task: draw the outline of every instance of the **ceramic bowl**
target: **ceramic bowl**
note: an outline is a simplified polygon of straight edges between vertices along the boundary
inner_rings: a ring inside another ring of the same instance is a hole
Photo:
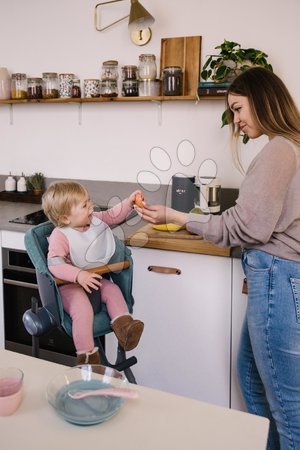
[[[54,377],[48,384],[46,394],[48,401],[57,413],[60,416],[67,421],[79,425],[92,425],[100,423],[110,419],[117,413],[122,406],[124,402],[123,398],[107,395],[100,395],[90,396],[79,399],[72,398],[73,394],[79,391],[87,391],[110,388],[128,388],[129,384],[124,374],[113,369],[102,365],[82,365],[68,369]]]

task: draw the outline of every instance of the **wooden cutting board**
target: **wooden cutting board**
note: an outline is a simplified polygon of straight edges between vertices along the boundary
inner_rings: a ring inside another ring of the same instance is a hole
[[[219,256],[230,256],[231,249],[229,247],[223,248],[217,246],[207,241],[196,235],[190,233],[186,230],[180,230],[175,232],[171,232],[154,230],[150,224],[147,224],[128,237],[126,240],[126,245],[130,246],[152,248],[164,250],[169,250],[186,252]]]
[[[160,61],[161,79],[162,77],[162,69],[168,66],[180,66],[184,70],[183,79],[183,95],[196,95],[197,93],[200,76],[201,50],[201,36],[187,36],[181,37],[165,38],[161,39],[161,56]]]

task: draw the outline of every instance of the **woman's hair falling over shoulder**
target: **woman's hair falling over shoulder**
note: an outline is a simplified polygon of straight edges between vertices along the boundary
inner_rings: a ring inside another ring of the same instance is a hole
[[[300,146],[300,112],[287,88],[281,79],[271,71],[260,67],[255,67],[247,70],[241,74],[233,81],[228,90],[226,98],[227,110],[227,119],[231,126],[233,137],[238,137],[240,133],[239,127],[233,124],[233,114],[229,107],[228,100],[228,94],[246,96],[249,102],[253,117],[257,124],[264,134],[271,136],[282,136]]]
[[[43,195],[42,200],[42,206],[46,215],[53,224],[58,227],[64,224],[60,221],[61,217],[70,214],[72,206],[76,205],[84,198],[89,195],[84,186],[77,182],[70,180],[65,181],[59,181],[51,183]]]

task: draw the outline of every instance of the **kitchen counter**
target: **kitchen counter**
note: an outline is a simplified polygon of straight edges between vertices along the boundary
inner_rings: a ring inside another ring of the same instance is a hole
[[[164,250],[170,250],[191,253],[212,255],[215,256],[231,256],[231,247],[221,248],[207,241],[196,235],[189,233],[186,229],[174,232],[162,231],[158,231],[153,229],[152,225],[147,224],[130,235],[125,241],[127,246],[142,247]]]

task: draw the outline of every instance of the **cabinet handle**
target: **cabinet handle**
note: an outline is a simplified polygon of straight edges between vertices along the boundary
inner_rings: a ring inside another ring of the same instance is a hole
[[[179,275],[181,274],[181,270],[177,268],[167,267],[159,266],[155,266],[152,265],[148,266],[148,271],[152,271],[157,273],[170,274],[174,274]]]

